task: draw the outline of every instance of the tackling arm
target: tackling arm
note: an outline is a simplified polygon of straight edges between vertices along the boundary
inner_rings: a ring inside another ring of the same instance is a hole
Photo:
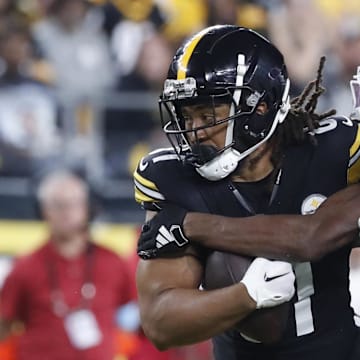
[[[214,215],[195,213],[188,213],[185,217],[183,225],[186,236],[193,241],[207,247],[232,252],[277,259],[301,261],[309,261],[321,258],[326,254],[339,248],[352,241],[358,232],[358,220],[360,213],[360,184],[356,184],[338,192],[327,199],[314,214],[305,216],[299,215],[260,215],[244,218],[232,218]]]

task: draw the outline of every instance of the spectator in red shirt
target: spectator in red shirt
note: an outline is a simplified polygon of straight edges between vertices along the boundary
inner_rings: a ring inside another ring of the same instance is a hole
[[[39,187],[38,198],[44,218],[49,228],[50,236],[46,244],[31,254],[19,260],[5,282],[1,295],[1,314],[0,331],[1,337],[5,337],[13,321],[18,319],[25,325],[25,332],[19,340],[18,353],[18,360],[114,360],[114,343],[115,313],[118,307],[128,302],[131,296],[130,279],[127,266],[124,261],[114,254],[90,241],[89,226],[89,198],[86,184],[79,178],[69,173],[54,173],[45,178]]]

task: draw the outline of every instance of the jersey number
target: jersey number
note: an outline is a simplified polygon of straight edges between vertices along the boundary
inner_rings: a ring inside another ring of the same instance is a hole
[[[310,296],[314,294],[313,276],[310,262],[305,262],[301,263],[294,264],[294,270],[296,277],[297,289],[297,293],[298,301],[294,305],[297,336],[301,336],[314,332],[314,327],[313,316],[311,306],[311,300]]]
[[[294,305],[297,336],[301,336],[312,333],[314,330],[314,324],[311,306],[311,297],[315,292],[312,271],[310,262],[306,262],[302,263],[294,264],[294,270],[296,277],[298,301]],[[360,294],[359,290],[360,278],[360,248],[354,248],[350,254],[349,271],[349,289],[351,297],[351,306],[354,311],[354,321],[357,326],[360,327]]]
[[[338,125],[338,122],[334,119],[331,118],[327,119],[321,120],[320,125],[321,126],[313,131],[317,134],[321,134],[330,131],[334,130]],[[351,127],[354,125],[352,121],[349,119],[345,117],[343,117],[344,119],[342,122],[342,124],[346,126]]]

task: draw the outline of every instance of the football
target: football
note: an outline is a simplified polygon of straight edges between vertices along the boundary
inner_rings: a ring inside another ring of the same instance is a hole
[[[246,338],[267,344],[270,344],[279,341],[286,327],[289,310],[289,304],[288,302],[275,307],[260,309],[255,311],[239,323],[235,328]],[[206,264],[203,286],[205,290],[209,290],[221,288],[240,282],[252,262],[253,258],[225,252],[215,251],[208,256]]]

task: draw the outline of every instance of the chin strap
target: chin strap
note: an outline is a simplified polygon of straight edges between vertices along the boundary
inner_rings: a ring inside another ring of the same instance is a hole
[[[226,177],[234,171],[238,165],[241,155],[238,151],[232,148],[228,148],[223,152],[219,155],[214,158],[203,165],[196,168],[196,171],[203,177],[209,180],[213,181],[217,181],[222,179]]]

